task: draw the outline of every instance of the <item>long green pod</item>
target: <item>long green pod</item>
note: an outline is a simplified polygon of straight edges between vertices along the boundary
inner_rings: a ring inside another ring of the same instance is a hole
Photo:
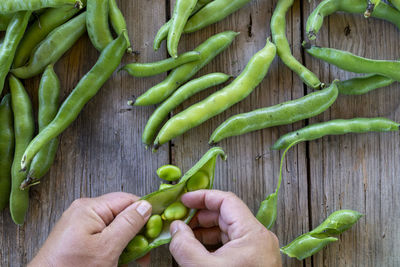
[[[9,82],[10,86],[12,107],[14,116],[15,149],[11,173],[12,179],[12,184],[10,198],[10,212],[13,220],[16,224],[23,225],[29,204],[29,190],[21,190],[19,187],[22,181],[25,180],[27,174],[20,171],[20,163],[24,152],[29,143],[32,139],[35,127],[31,101],[21,82],[18,79],[11,75],[9,78]]]
[[[338,91],[335,80],[329,87],[322,90],[311,93],[299,99],[289,101],[269,107],[259,109],[246,113],[239,114],[231,117],[222,123],[212,134],[210,138],[210,144],[216,143],[226,138],[244,134],[258,130],[276,126],[290,124],[305,119],[313,117],[323,112],[331,106],[336,100],[338,95]]]
[[[317,227],[310,232],[312,234],[322,234],[337,235],[341,234],[353,226],[363,215],[359,212],[347,209],[336,211],[329,215],[328,218]]]
[[[321,138],[327,135],[341,135],[349,133],[356,133],[379,132],[398,131],[400,124],[391,120],[384,118],[356,118],[347,120],[341,119],[333,120],[325,122],[312,124],[296,131],[283,135],[272,147],[273,150],[282,149],[286,147],[297,140],[306,141],[310,141]]]
[[[3,90],[6,77],[9,72],[18,46],[23,36],[31,15],[31,12],[26,12],[22,11],[24,12],[19,12],[14,15],[7,28],[7,31],[3,42],[0,48],[0,96]]]
[[[304,83],[314,89],[321,89],[324,85],[320,81],[317,76],[298,61],[292,54],[290,46],[288,40],[286,36],[286,15],[288,11],[293,4],[294,0],[278,0],[277,5],[271,19],[271,32],[273,40],[276,45],[278,54],[281,59],[287,67],[288,67],[299,76]]]
[[[68,6],[72,8],[76,8],[81,9],[83,5],[80,0],[17,0],[19,1],[13,0],[2,0],[0,3],[0,13],[4,13],[4,14],[17,12],[20,11],[34,11],[45,8],[55,8],[59,7]]]
[[[390,3],[399,11],[400,11],[400,0],[389,0]],[[383,4],[385,3],[380,3]]]
[[[35,76],[43,72],[48,65],[56,63],[62,56],[65,52],[69,50],[86,31],[86,12],[85,12],[56,28],[38,45],[32,53],[31,57],[26,65],[10,70],[17,77],[23,79],[27,79]]]
[[[156,138],[154,145],[155,150],[161,145],[199,125],[211,118],[221,113],[230,107],[246,98],[261,82],[265,77],[276,54],[276,47],[268,38],[267,41],[266,46],[255,54],[250,60],[242,73],[227,86],[211,95],[205,99],[191,106],[185,110],[174,116],[163,126]]]
[[[197,174],[198,172],[202,172],[208,175],[210,181],[207,187],[209,189],[213,188],[216,162],[217,158],[220,157],[225,160],[226,156],[223,150],[218,147],[216,147],[209,150],[180,180],[178,184],[168,188],[154,192],[141,198],[142,200],[146,200],[152,204],[152,214],[162,214],[168,206],[180,199],[180,197],[185,191],[186,185],[190,178]],[[171,237],[169,229],[171,222],[165,221],[160,235],[154,239],[151,239],[147,242],[141,242],[147,245],[138,246],[132,241],[125,249],[121,255],[119,261],[119,265],[123,265],[128,263],[145,255],[153,249],[171,241]],[[197,210],[191,209],[186,217],[181,220],[187,223],[192,219]]]
[[[159,49],[163,40],[167,39],[168,34],[171,26],[172,20],[170,20],[164,24],[159,30],[157,33],[153,43],[153,48],[156,52]],[[191,15],[195,14],[197,12],[202,8],[209,3],[213,1],[214,0],[198,0],[195,7],[193,10]]]
[[[184,33],[189,33],[197,31],[207,26],[215,23],[225,18],[229,15],[235,12],[244,6],[252,0],[232,0],[228,1],[224,0],[215,0],[205,6],[201,9],[189,19],[184,29]]]
[[[340,94],[347,95],[360,95],[365,94],[373,90],[384,87],[388,86],[396,81],[392,79],[381,75],[374,74],[370,74],[364,76],[352,78],[347,80],[338,82],[337,85]]]
[[[38,110],[38,120],[39,132],[41,132],[55,117],[58,111],[59,106],[60,82],[51,64],[46,69],[41,79],[38,92],[39,107]],[[53,139],[44,147],[38,152],[31,163],[27,178],[20,185],[21,189],[25,189],[38,182],[49,170],[52,165],[58,149],[59,140],[57,137]]]
[[[12,19],[14,14],[0,14],[0,31],[5,31],[7,29],[8,25]]]
[[[109,0],[109,18],[112,26],[114,30],[117,35],[124,34],[125,37],[128,45],[127,52],[130,53],[132,52],[132,49],[130,40],[128,34],[126,21],[123,15],[116,2],[116,0]]]
[[[309,54],[330,64],[332,64],[344,70],[356,73],[377,74],[390,78],[397,81],[400,81],[400,61],[394,60],[378,60],[370,59],[358,56],[353,54],[349,52],[331,48],[324,48],[311,45],[308,43],[303,43],[303,46]]]
[[[86,21],[88,34],[91,41],[94,47],[100,52],[113,40],[108,21],[109,15],[109,0],[87,0],[87,14]]]
[[[142,142],[147,145],[149,145],[153,142],[158,129],[162,123],[171,111],[177,107],[186,100],[195,94],[206,89],[223,83],[227,81],[231,76],[223,73],[211,73],[198,78],[188,82],[181,87],[170,97],[157,108],[151,116],[148,121],[145,127],[142,137]]]
[[[239,33],[231,31],[225,31],[211,37],[197,47],[194,51],[199,52],[201,56],[201,59],[180,66],[172,71],[164,81],[154,86],[142,95],[137,98],[134,104],[138,106],[143,106],[157,104],[163,101],[169,96],[181,85],[191,78],[214,58],[228,47]]]
[[[344,12],[356,14],[363,14],[366,9],[368,4],[366,0],[354,0],[350,1],[346,0],[324,0],[317,6],[309,16],[307,20],[306,26],[306,30],[308,38],[313,41],[316,37],[323,24],[324,18],[336,12]],[[375,8],[371,15],[373,17],[391,22],[395,25],[400,29],[400,12],[397,10],[382,2],[380,5]]]
[[[45,39],[48,34],[55,29],[66,22],[79,12],[79,9],[72,8],[68,6],[64,7],[58,8],[52,8],[47,10],[28,28],[17,49],[13,63],[13,68],[21,67],[28,61],[34,49],[39,43]]]
[[[195,61],[199,60],[201,57],[199,52],[195,51],[191,51],[180,55],[176,58],[170,58],[156,62],[148,63],[134,63],[128,64],[123,67],[123,70],[127,71],[131,76],[138,77],[145,77],[154,76],[178,67],[184,64]]]
[[[9,200],[11,187],[11,168],[13,160],[15,139],[14,134],[13,118],[13,114],[11,106],[11,97],[9,93],[8,95],[4,96],[0,104],[0,212],[7,206]]]
[[[125,37],[121,35],[108,45],[102,52],[98,60],[91,70],[81,79],[75,88],[61,106],[54,120],[33,139],[27,148],[21,162],[21,169],[25,170],[29,165],[34,157],[43,147],[60,134],[76,119],[83,108],[90,99],[94,97],[107,80],[109,79],[120,63],[123,56],[127,48]]]

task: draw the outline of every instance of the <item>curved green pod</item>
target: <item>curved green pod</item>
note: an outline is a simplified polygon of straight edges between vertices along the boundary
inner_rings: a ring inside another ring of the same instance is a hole
[[[86,30],[86,12],[85,12],[56,28],[38,45],[32,53],[32,55],[27,64],[21,67],[10,70],[17,77],[23,79],[27,79],[42,73],[48,65],[56,63],[66,51],[70,49],[83,34]]]
[[[365,0],[354,0],[350,1],[346,0],[324,0],[317,6],[309,16],[307,20],[306,27],[307,36],[310,40],[314,40],[320,29],[322,27],[324,18],[334,13],[339,11],[356,14],[363,14],[367,8],[368,2]],[[373,17],[385,20],[390,22],[397,26],[400,30],[400,12],[383,2],[375,8],[371,15]]]
[[[181,179],[178,184],[168,188],[154,192],[141,198],[142,200],[146,200],[152,204],[152,214],[162,214],[168,206],[180,199],[180,197],[185,191],[187,182],[192,176],[201,171],[207,173],[210,178],[209,189],[213,188],[213,183],[214,179],[216,162],[217,158],[220,157],[225,160],[226,156],[223,150],[218,147],[216,147],[209,150]],[[130,243],[125,249],[121,255],[119,261],[119,265],[126,264],[145,255],[153,249],[171,241],[171,237],[169,229],[171,222],[167,221],[164,221],[162,233],[157,238],[148,240],[147,246],[142,246],[147,242],[141,242],[141,246],[136,245],[139,242]],[[197,210],[191,209],[183,220],[183,221],[187,223],[192,219]]]
[[[236,115],[229,118],[220,125],[212,134],[209,143],[216,143],[226,138],[240,135],[254,131],[270,127],[289,124],[318,115],[330,107],[336,100],[338,96],[338,91],[335,80],[330,86],[322,90],[311,93],[299,99],[289,101],[269,107],[259,109],[246,113]]]
[[[113,39],[109,25],[109,0],[88,0],[87,5],[87,13],[86,22],[88,34],[91,41],[93,45],[97,50],[101,52],[107,45],[113,41]]]
[[[0,211],[4,209],[7,205],[9,200],[11,187],[11,168],[13,160],[15,140],[14,134],[13,123],[13,114],[11,106],[11,95],[7,93],[3,98],[0,104]]]
[[[370,74],[364,76],[352,78],[347,80],[338,82],[337,85],[340,94],[347,95],[360,95],[365,94],[373,90],[384,87],[388,86],[396,81],[392,79],[381,75],[374,74]]]
[[[328,135],[341,135],[349,133],[359,133],[376,132],[399,131],[400,124],[391,120],[384,118],[355,118],[353,119],[340,119],[319,123],[312,124],[296,131],[283,135],[272,147],[273,150],[283,149],[294,142],[310,141],[321,138]]]
[[[323,234],[321,233],[332,235],[337,235],[341,234],[345,231],[352,227],[362,216],[364,215],[356,211],[345,209],[336,211],[329,215],[329,217],[317,227],[309,233],[316,234]]]
[[[69,6],[71,8],[76,8],[81,9],[83,5],[80,0],[17,0],[19,1],[13,0],[2,0],[0,3],[0,13],[6,14],[8,13],[12,13],[20,11],[34,11],[45,8],[56,8],[65,6]]]
[[[115,32],[118,36],[122,34],[125,36],[127,44],[128,44],[127,53],[132,53],[132,48],[130,40],[128,34],[126,21],[123,15],[116,2],[116,0],[109,0],[109,18],[112,26]]]

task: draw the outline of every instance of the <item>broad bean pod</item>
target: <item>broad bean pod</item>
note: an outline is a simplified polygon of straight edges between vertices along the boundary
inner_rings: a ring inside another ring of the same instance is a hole
[[[354,0],[350,1],[346,0],[324,0],[317,6],[309,16],[307,20],[306,27],[307,36],[310,40],[314,40],[320,29],[322,27],[324,18],[336,12],[342,11],[349,13],[363,14],[367,7],[367,0]],[[377,7],[376,7],[370,16],[381,19],[386,20],[394,24],[400,29],[400,13],[395,9],[384,3],[382,3]]]
[[[9,82],[11,94],[11,100],[14,117],[15,148],[15,150],[11,173],[12,179],[12,184],[10,198],[10,212],[13,220],[16,224],[23,225],[29,204],[29,190],[20,190],[20,185],[25,179],[27,175],[26,173],[20,171],[20,163],[24,152],[29,143],[32,139],[35,130],[32,106],[30,99],[22,84],[18,79],[11,75],[9,78]]]
[[[41,132],[55,117],[58,111],[59,105],[59,97],[61,88],[59,79],[53,69],[53,65],[49,65],[42,76],[38,91],[38,120],[39,132]],[[35,184],[48,172],[54,161],[58,148],[59,140],[57,137],[52,140],[36,154],[30,166],[27,178],[21,183],[20,188],[25,189]]]
[[[0,3],[0,13],[6,14],[8,13],[12,13],[20,11],[34,11],[45,8],[55,8],[59,7],[68,6],[72,8],[74,7],[80,9],[83,7],[81,0],[17,0],[19,1],[13,0],[2,0]]]
[[[180,55],[176,58],[170,58],[156,62],[148,63],[131,63],[124,66],[123,70],[127,71],[131,76],[138,77],[145,77],[154,76],[178,67],[184,64],[195,61],[199,60],[201,57],[199,52],[195,51],[191,51]]]
[[[27,12],[23,11],[15,14],[7,27],[7,31],[3,42],[0,48],[0,96],[3,90],[6,77],[10,70],[18,45],[21,40],[23,36],[28,23],[29,19],[32,13],[28,11]]]
[[[301,98],[283,103],[273,106],[259,109],[246,113],[239,114],[231,117],[221,124],[211,135],[209,143],[211,144],[216,143],[225,138],[240,135],[254,131],[275,126],[290,124],[301,120],[313,117],[323,112],[331,106],[336,100],[338,95],[338,91],[335,80],[329,87],[322,90],[311,93]]]
[[[78,84],[72,92],[62,104],[54,120],[34,138],[27,148],[21,162],[21,169],[24,170],[28,167],[35,155],[47,144],[61,133],[76,119],[83,108],[90,99],[95,96],[100,89],[111,76],[120,63],[123,56],[127,48],[126,38],[121,34],[120,36],[108,45],[102,52],[98,60],[91,70],[80,80]]]
[[[191,78],[202,68],[206,65],[214,58],[223,51],[231,44],[238,33],[231,31],[225,31],[211,37],[201,44],[194,50],[200,53],[201,59],[180,66],[172,71],[164,81],[156,85],[137,98],[134,104],[140,106],[151,105],[160,103],[173,93],[177,88]]]
[[[198,172],[203,172],[207,174],[210,181],[207,188],[212,189],[214,180],[216,161],[218,157],[220,157],[225,160],[226,156],[222,149],[217,147],[211,149],[180,179],[179,183],[170,187],[152,193],[141,198],[141,199],[146,200],[152,204],[152,214],[162,214],[170,205],[179,200],[181,195],[185,192],[187,182]],[[142,237],[136,237],[130,242],[121,255],[119,261],[119,265],[123,265],[128,263],[145,255],[153,249],[171,241],[171,237],[169,229],[171,222],[169,221],[164,221],[162,231],[156,238],[147,240]],[[182,220],[187,223],[192,219],[196,212],[197,211],[192,208]]]
[[[109,25],[109,0],[87,0],[87,11],[86,22],[88,34],[91,41],[93,45],[97,50],[101,52],[107,45],[113,41],[113,40]]]
[[[227,81],[231,76],[223,73],[211,73],[190,81],[182,86],[175,92],[153,112],[146,125],[142,137],[142,142],[147,145],[151,145],[159,128],[163,121],[167,118],[168,114],[181,104],[186,100],[195,94],[206,89],[223,83]]]
[[[268,39],[265,47],[256,53],[250,60],[245,68],[240,75],[224,88],[214,93],[205,99],[191,106],[185,110],[174,116],[163,126],[156,138],[154,145],[155,150],[161,145],[197,126],[211,118],[221,113],[230,107],[246,98],[261,82],[265,77],[274,58],[276,53],[276,46]]]
[[[399,11],[400,11],[400,0],[389,0],[390,3]],[[382,4],[384,4],[383,2]]]
[[[48,65],[56,63],[66,51],[68,51],[85,32],[86,30],[86,12],[85,12],[56,28],[36,47],[26,65],[12,69],[11,72],[17,77],[23,79],[27,79],[35,76],[43,72]]]
[[[388,86],[395,82],[393,79],[383,76],[375,74],[364,75],[366,76],[357,77],[347,80],[338,82],[337,85],[340,94],[347,95],[359,95],[364,94],[376,89]]]
[[[15,140],[14,134],[13,123],[13,114],[11,106],[11,98],[10,94],[6,94],[3,98],[0,104],[0,212],[7,206],[9,200],[11,187],[11,168],[13,160]]]
[[[124,34],[125,37],[128,45],[127,52],[128,53],[132,53],[132,49],[130,40],[128,35],[127,28],[126,20],[125,19],[115,0],[109,0],[109,18],[112,26],[114,30],[117,35]]]
[[[298,61],[292,54],[289,43],[286,36],[286,14],[291,6],[293,5],[294,0],[278,0],[277,5],[271,19],[271,30],[272,38],[277,48],[277,53],[286,66],[287,66],[300,77],[303,82],[314,89],[319,89],[325,86],[321,83],[317,76]]]
[[[327,135],[341,135],[349,133],[356,133],[379,132],[398,131],[400,124],[385,118],[356,118],[347,120],[341,119],[333,120],[325,122],[312,124],[301,129],[282,136],[272,147],[273,150],[282,149],[286,148],[290,144],[294,142],[311,141]]]

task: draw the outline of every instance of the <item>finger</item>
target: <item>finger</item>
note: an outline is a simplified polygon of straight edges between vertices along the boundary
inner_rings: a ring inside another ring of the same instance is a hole
[[[216,226],[218,226],[219,214],[218,212],[206,210],[200,210],[189,224],[189,226],[193,229],[199,227],[204,228],[208,228]]]
[[[104,242],[107,242],[108,246],[113,246],[117,252],[121,253],[126,246],[143,227],[149,218],[151,214],[151,204],[146,201],[142,200],[134,203],[118,214],[114,220],[103,230],[101,234],[104,239]]]
[[[195,263],[204,262],[208,262],[206,259],[212,257],[202,244],[197,240],[189,226],[181,221],[174,221],[171,225],[170,229],[172,237],[172,240],[169,247],[171,253],[180,266],[186,265],[190,265]]]
[[[150,254],[149,252],[148,254],[147,254],[141,258],[135,261],[142,267],[145,267],[150,266],[151,259]]]
[[[221,230],[217,227],[213,227],[211,228],[200,228],[196,229],[193,231],[196,238],[200,242],[204,245],[215,245],[220,244],[222,243],[221,234]]]

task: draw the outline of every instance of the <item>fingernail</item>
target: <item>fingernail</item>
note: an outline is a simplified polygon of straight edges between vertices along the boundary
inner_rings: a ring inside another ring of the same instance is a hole
[[[141,201],[140,205],[136,208],[136,211],[143,217],[145,217],[149,215],[151,208],[151,204],[149,202],[145,201]]]
[[[170,232],[173,237],[179,229],[180,231],[181,227],[182,229],[181,224],[183,222],[179,221],[175,221],[171,224],[170,228]]]

